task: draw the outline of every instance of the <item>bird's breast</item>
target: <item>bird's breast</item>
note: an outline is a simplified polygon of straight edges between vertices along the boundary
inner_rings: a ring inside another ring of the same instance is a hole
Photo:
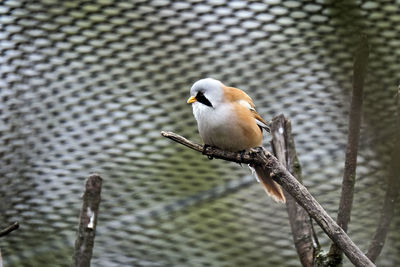
[[[248,117],[248,118],[237,115],[232,105],[220,105],[216,108],[208,107],[199,103],[193,103],[193,112],[198,124],[198,129],[201,137],[204,143],[209,145],[218,147],[225,150],[234,151],[246,150],[252,147],[261,145],[262,139],[262,133],[253,117]]]

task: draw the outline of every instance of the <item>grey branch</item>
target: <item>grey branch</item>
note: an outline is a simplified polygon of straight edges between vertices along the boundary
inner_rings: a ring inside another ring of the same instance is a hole
[[[342,189],[338,212],[337,221],[338,225],[347,233],[347,230],[352,208],[356,175],[357,160],[362,110],[363,95],[364,79],[366,75],[368,62],[369,50],[367,37],[362,35],[359,46],[356,51],[353,67],[353,88],[350,108],[349,121],[349,130],[346,150],[344,171],[342,183]],[[329,252],[330,263],[334,266],[338,264],[342,261],[342,254],[336,243],[332,245]]]
[[[2,230],[0,232],[0,237],[6,236],[7,235],[13,231],[19,228],[19,223],[17,222],[15,222],[11,224]]]
[[[312,221],[310,217],[307,213],[295,200],[288,192],[284,191],[284,193],[286,200],[286,205],[290,223],[295,246],[301,262],[302,266],[307,267],[313,267],[314,259],[317,249],[313,244],[318,244],[318,241],[312,239],[317,236],[315,234],[312,225]],[[279,115],[272,120],[271,127],[272,140],[271,143],[274,154],[277,158],[298,181],[302,184],[301,169],[297,156],[294,141],[291,132],[291,122],[282,115]]]
[[[203,146],[192,142],[179,135],[172,132],[163,132],[160,132],[163,136],[204,154],[204,155],[229,161],[248,164],[257,164],[263,167],[265,171],[270,174],[271,178],[280,184],[308,213],[320,226],[329,237],[346,255],[353,264],[357,266],[375,266],[361,251],[348,236],[326,212],[322,207],[312,196],[308,191],[271,153],[262,148],[258,148],[252,149],[249,153],[245,153],[242,157],[240,153],[224,151],[217,148],[211,147],[203,148]]]
[[[381,213],[380,219],[376,230],[371,241],[368,251],[366,255],[374,262],[380,254],[385,242],[388,230],[394,214],[395,205],[398,198],[400,186],[400,165],[398,164],[400,161],[400,137],[397,135],[391,156],[390,175],[387,182],[387,186],[386,193],[383,206]],[[399,85],[397,95],[397,133],[400,132],[400,87]]]
[[[85,187],[85,191],[83,195],[83,199],[82,208],[81,208],[79,225],[76,242],[75,241],[74,262],[74,266],[85,267],[89,267],[92,255],[96,230],[101,191],[102,181],[101,177],[97,174],[92,174],[87,179]]]

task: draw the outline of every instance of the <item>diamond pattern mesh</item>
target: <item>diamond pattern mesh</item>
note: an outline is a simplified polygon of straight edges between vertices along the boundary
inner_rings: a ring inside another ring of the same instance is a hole
[[[5,266],[70,266],[84,180],[91,171],[99,172],[104,179],[98,229],[92,263],[98,266],[299,266],[291,235],[285,208],[267,198],[248,170],[232,163],[205,159],[198,154],[160,137],[160,130],[171,130],[200,142],[190,106],[185,104],[191,84],[201,78],[211,76],[229,85],[244,89],[254,99],[260,114],[267,120],[282,112],[291,118],[298,153],[303,167],[304,183],[331,215],[335,216],[338,204],[346,138],[353,52],[360,32],[368,34],[371,47],[369,75],[366,81],[364,115],[355,200],[349,232],[353,240],[365,251],[376,224],[384,194],[390,150],[397,133],[393,126],[396,120],[395,95],[400,78],[400,18],[399,1],[311,1],[271,0],[259,2],[212,0],[208,1],[107,1],[29,1],[9,0],[0,3],[0,86],[1,108],[0,139],[1,225],[18,219],[22,228],[1,240],[0,245]],[[400,217],[396,215],[386,244],[377,264],[381,266],[400,266]],[[326,246],[330,241],[321,233],[321,243]],[[267,148],[269,136],[264,136]]]

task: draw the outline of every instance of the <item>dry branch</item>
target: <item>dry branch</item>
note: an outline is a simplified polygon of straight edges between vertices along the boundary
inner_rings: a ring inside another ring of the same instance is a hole
[[[256,148],[241,156],[241,153],[229,152],[212,147],[208,147],[204,149],[201,145],[191,142],[183,137],[171,132],[166,132],[162,131],[161,135],[177,142],[204,154],[204,155],[229,161],[248,164],[257,164],[264,168],[265,172],[270,174],[271,178],[282,186],[308,213],[321,227],[330,238],[346,255],[353,264],[357,266],[375,266],[361,251],[347,235],[326,212],[316,200],[315,200],[304,186],[298,182],[296,178],[269,152],[262,148]]]
[[[80,215],[80,219],[76,242],[75,241],[74,262],[74,266],[85,267],[89,267],[92,255],[92,253],[96,231],[97,222],[100,199],[102,181],[101,177],[97,174],[93,174],[89,176],[86,182],[85,189],[83,196],[83,201],[81,210]]]
[[[394,173],[392,173],[388,181],[386,193],[383,206],[381,213],[380,219],[376,230],[371,241],[370,245],[366,254],[369,259],[374,263],[381,252],[384,245],[389,227],[393,217],[397,198],[398,198],[398,193],[399,187],[398,182],[399,176],[397,171],[397,175]],[[400,157],[396,159],[400,160]]]
[[[383,206],[379,222],[368,249],[367,256],[374,262],[380,254],[385,242],[388,230],[394,214],[395,205],[396,205],[399,193],[400,181],[400,168],[399,164],[400,160],[400,138],[398,135],[395,140],[395,144],[391,156],[391,162],[389,178],[388,177],[386,192]],[[400,132],[400,85],[397,94],[397,133]]]
[[[300,259],[302,266],[307,267],[313,266],[315,253],[316,253],[317,249],[313,244],[319,243],[312,239],[315,235],[310,216],[307,213],[295,200],[288,192],[284,191],[284,193],[286,200],[286,205],[291,228],[295,246]],[[277,158],[298,181],[302,183],[300,164],[297,157],[294,141],[291,132],[291,122],[282,115],[279,115],[272,120],[271,127],[272,140],[271,143],[274,154]]]
[[[7,226],[7,227],[0,231],[0,237],[6,236],[7,235],[11,232],[19,228],[19,223],[17,222],[15,222],[11,224]]]
[[[346,151],[344,171],[342,183],[342,189],[337,218],[338,225],[347,233],[348,224],[350,220],[352,206],[354,193],[354,188],[356,176],[356,171],[359,140],[362,110],[364,79],[366,75],[369,52],[368,41],[366,36],[362,36],[359,46],[355,52],[355,57],[353,67],[353,88],[350,108],[349,121],[349,130]],[[336,244],[332,244],[329,253],[330,263],[334,266],[338,264],[342,261],[342,255],[341,251]]]
[[[15,222],[9,225],[5,228],[0,231],[0,237],[3,237],[7,235],[13,231],[19,228],[19,223],[17,222]],[[0,267],[3,267],[3,262],[2,258],[1,249],[0,251]]]

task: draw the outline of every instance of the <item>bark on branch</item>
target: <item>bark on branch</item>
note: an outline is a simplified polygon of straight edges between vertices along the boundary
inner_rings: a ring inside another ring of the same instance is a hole
[[[76,242],[75,241],[74,262],[74,266],[78,267],[90,267],[90,264],[96,231],[97,222],[100,199],[102,181],[101,177],[97,174],[93,174],[89,176],[86,182],[85,189],[83,196],[83,201],[81,210],[80,215],[80,219]]]
[[[271,178],[280,184],[308,213],[320,226],[329,237],[346,255],[353,264],[357,266],[375,266],[362,252],[347,235],[326,212],[319,203],[315,200],[304,186],[297,181],[297,180],[271,153],[262,148],[256,148],[241,156],[241,153],[230,152],[221,150],[217,148],[211,147],[203,148],[203,146],[192,142],[179,135],[172,132],[166,132],[162,131],[161,135],[199,152],[202,152],[204,155],[229,161],[248,164],[257,164],[263,167],[265,171],[270,174]]]
[[[366,73],[368,63],[369,49],[367,37],[362,35],[359,46],[356,50],[353,65],[353,87],[349,117],[349,130],[346,150],[344,172],[342,182],[342,189],[337,218],[338,225],[346,232],[347,232],[351,214],[356,176],[356,172],[358,149],[362,112],[364,80]],[[331,266],[336,266],[342,262],[342,254],[340,249],[336,244],[332,244],[328,255]]]
[[[290,223],[295,246],[301,262],[302,266],[307,267],[313,266],[314,262],[314,257],[318,249],[315,245],[319,241],[312,239],[316,236],[312,225],[312,221],[310,217],[307,213],[295,200],[287,191],[283,191],[286,199],[286,205]],[[274,155],[299,182],[302,183],[301,170],[300,164],[297,157],[294,141],[291,132],[291,122],[282,115],[279,115],[272,120],[271,127],[272,140],[271,143]]]
[[[19,223],[17,222],[15,222],[9,225],[5,228],[0,231],[0,237],[6,236],[7,235],[13,231],[19,228]]]

